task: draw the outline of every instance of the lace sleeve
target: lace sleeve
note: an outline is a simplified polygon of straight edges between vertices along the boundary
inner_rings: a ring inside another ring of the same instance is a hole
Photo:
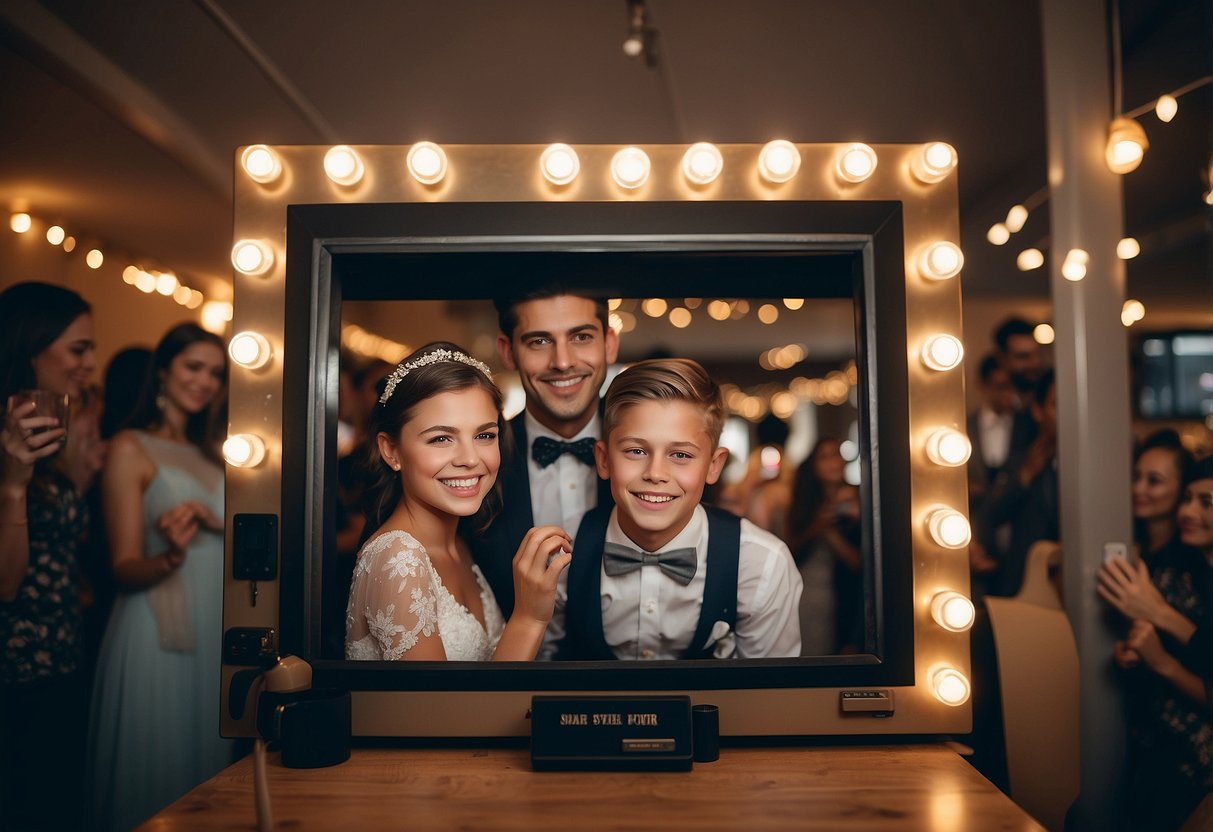
[[[353,577],[349,613],[347,617],[347,657],[399,660],[412,650],[425,654],[426,659],[445,659],[439,632],[434,578],[428,556],[419,542],[404,533],[388,533],[368,542],[361,555]]]

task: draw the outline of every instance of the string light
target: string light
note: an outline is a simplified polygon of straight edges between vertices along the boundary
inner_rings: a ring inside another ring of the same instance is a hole
[[[1116,251],[1117,257],[1123,260],[1133,259],[1139,255],[1141,250],[1139,242],[1134,237],[1127,237],[1120,240],[1117,245]]]
[[[93,249],[86,253],[85,262],[88,267],[95,270],[100,268],[104,261],[104,254],[98,249]]]
[[[63,243],[67,235],[61,226],[55,225],[47,229],[46,238],[51,245],[57,246]]]
[[[1064,259],[1061,271],[1064,278],[1073,282],[1081,281],[1086,275],[1089,255],[1084,249],[1071,249]]]
[[[1144,305],[1141,301],[1134,299],[1127,299],[1122,306],[1121,318],[1122,324],[1126,327],[1130,327],[1135,323],[1143,319],[1146,311]]]
[[[1178,105],[1176,98],[1170,95],[1165,94],[1159,97],[1155,105],[1155,112],[1157,116],[1163,123],[1170,123],[1177,113]]]
[[[1004,223],[1000,222],[991,226],[987,233],[987,240],[994,245],[1001,246],[1007,243],[1010,239],[1011,233],[1007,226]]]
[[[1135,119],[1124,117],[1117,117],[1109,125],[1105,151],[1105,160],[1108,167],[1113,173],[1126,174],[1136,169],[1140,164],[1149,145],[1144,129]]]
[[[13,232],[22,234],[28,232],[32,226],[32,219],[28,213],[20,212],[12,214],[10,221],[10,227]]]
[[[1028,209],[1023,204],[1016,204],[1009,209],[1005,222],[1008,231],[1012,233],[1018,233],[1023,227],[1029,215]]]
[[[1033,338],[1038,344],[1045,345],[1049,345],[1055,343],[1056,334],[1054,329],[1050,324],[1042,323],[1036,326],[1033,331]]]
[[[1016,259],[1017,268],[1021,271],[1031,271],[1039,268],[1043,266],[1045,261],[1044,254],[1039,249],[1033,248],[1029,248],[1020,252]]]

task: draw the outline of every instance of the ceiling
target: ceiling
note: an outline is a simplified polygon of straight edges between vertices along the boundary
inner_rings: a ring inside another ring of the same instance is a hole
[[[1019,248],[1048,242],[1047,202],[1011,244],[998,249],[984,241],[986,228],[1045,185],[1046,156],[1039,6],[1019,0],[824,3],[775,0],[648,0],[650,22],[660,33],[657,68],[622,53],[628,18],[625,0],[487,0],[466,3],[194,0],[4,0],[0,12],[0,121],[5,126],[0,163],[0,204],[84,231],[114,249],[174,271],[198,285],[229,279],[233,150],[241,144],[404,144],[423,139],[452,143],[611,143],[760,142],[780,136],[803,142],[856,140],[876,143],[945,140],[957,147],[966,297],[1046,297],[1047,274],[1018,272],[1013,261]],[[1143,254],[1128,265],[1129,292],[1153,305],[1213,306],[1212,210],[1202,202],[1213,150],[1213,84],[1182,96],[1176,121],[1164,126],[1151,113],[1141,118],[1153,145],[1140,169],[1124,179],[1126,230],[1142,239]],[[1213,10],[1202,0],[1122,0],[1123,111],[1213,71]]]

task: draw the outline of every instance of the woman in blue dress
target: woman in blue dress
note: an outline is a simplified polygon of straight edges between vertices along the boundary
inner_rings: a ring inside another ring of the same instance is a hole
[[[92,811],[100,828],[130,829],[230,763],[233,745],[219,736],[219,687],[223,575],[223,469],[220,463],[217,409],[227,379],[223,341],[192,323],[172,328],[157,346],[139,404],[125,429],[114,437],[101,481],[112,567],[119,594],[101,647],[90,715],[90,788]]]

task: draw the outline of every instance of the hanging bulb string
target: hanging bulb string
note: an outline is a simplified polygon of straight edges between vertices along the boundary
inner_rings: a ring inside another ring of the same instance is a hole
[[[1190,82],[1173,91],[1164,94],[1176,99],[1203,86],[1213,83],[1213,75],[1208,75]],[[1131,111],[1124,113],[1123,116],[1127,118],[1138,118],[1152,111],[1161,95],[1155,98]]]

